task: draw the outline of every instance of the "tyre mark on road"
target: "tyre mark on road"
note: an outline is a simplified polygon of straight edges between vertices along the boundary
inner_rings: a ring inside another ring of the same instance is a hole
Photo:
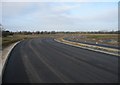
[[[23,62],[26,69],[25,70],[29,78],[29,79],[32,83],[37,83],[38,82],[39,83],[39,82],[42,82],[42,80],[40,78],[37,72],[34,67],[31,63],[25,51],[24,48],[23,48],[24,46],[22,46],[20,47],[20,51],[23,56],[22,57]],[[40,81],[38,82],[38,81]]]
[[[89,65],[90,65],[84,62],[82,62],[72,57],[69,56],[65,54],[60,52],[60,51],[57,51],[56,49],[53,49],[53,47],[47,46],[47,44],[45,42],[39,43],[39,45],[37,45],[38,43],[33,44],[36,45],[36,47],[38,47],[38,48],[41,47],[42,48],[44,47],[45,49],[42,50],[48,49],[47,50],[52,50],[54,52],[54,54],[60,55],[59,56],[64,56],[64,59],[66,57],[67,58],[67,61],[69,59],[69,60],[72,60],[72,63],[74,63],[74,64],[77,63],[78,65],[81,65],[82,64],[84,67],[86,64]],[[94,70],[91,70],[92,72],[89,71],[89,69],[87,70],[87,69],[85,70],[86,74],[92,74],[92,75],[87,75],[88,76],[87,79],[91,78],[91,76],[94,76],[94,78],[96,77],[98,80],[101,79],[102,76],[103,76],[102,74],[99,73],[99,74],[96,75],[94,74],[95,71]],[[49,53],[47,53],[47,55],[49,55]],[[43,54],[43,55],[46,55],[46,54]],[[81,69],[81,72],[83,69]],[[102,79],[104,81],[105,79]],[[65,75],[68,73],[64,74]],[[96,69],[96,67],[94,67]],[[67,75],[68,77],[69,75]],[[43,47],[40,46],[43,46]],[[38,50],[37,48],[36,49]],[[70,77],[71,78],[72,76]],[[73,61],[75,61],[73,62]],[[98,76],[98,75],[100,75]],[[54,56],[54,55],[53,56]],[[49,56],[50,57],[50,56]],[[52,57],[52,56],[51,56]],[[84,64],[83,64],[84,63]],[[91,66],[91,65],[90,66]],[[93,67],[93,66],[92,66]],[[98,69],[98,68],[97,68]],[[65,72],[64,72],[65,73]],[[101,77],[100,77],[101,76]],[[112,79],[111,80],[112,80]]]
[[[90,62],[84,59],[80,58],[76,56],[72,56],[72,57],[70,57],[71,55],[69,53],[66,52],[57,48],[61,48],[57,46],[57,47],[52,44],[49,43],[47,42],[43,42],[46,43],[47,46],[49,44],[49,46],[51,46],[51,48],[53,48],[59,51],[58,52],[61,52],[67,55],[68,55],[68,58],[74,59],[73,60],[77,60],[78,61],[79,60],[79,63],[80,61],[86,62],[87,63],[91,65],[92,65],[98,68],[100,68],[109,72],[113,74],[117,75],[118,73],[115,72],[115,71],[109,69],[104,67],[103,65],[100,64],[95,64],[93,62]],[[86,56],[81,54],[82,56]],[[70,52],[71,53],[74,54],[74,53]],[[69,51],[68,51],[69,52]]]
[[[50,70],[60,79],[65,83],[72,82],[72,80],[71,80],[64,75],[60,72],[51,66],[50,64],[51,63],[45,62],[49,60],[46,60],[48,59],[42,58],[46,56],[41,56],[37,53],[38,52],[34,50],[36,49],[32,47],[32,43],[30,43],[29,46],[36,56],[38,56],[38,57]]]

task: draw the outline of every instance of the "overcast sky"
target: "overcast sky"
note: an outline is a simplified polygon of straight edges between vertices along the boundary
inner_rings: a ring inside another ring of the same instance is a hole
[[[88,2],[85,0],[86,2],[36,2],[38,0],[35,0],[35,2],[14,2],[16,0],[11,0],[12,1],[11,3],[10,0],[7,0],[2,3],[2,15],[0,14],[2,17],[2,22],[1,22],[6,29],[12,31],[53,31],[90,31],[109,30],[118,30],[118,0],[109,0],[111,2],[95,2],[95,0],[91,0],[92,2]],[[84,1],[82,0],[81,0],[79,1]],[[6,1],[10,1],[8,2]],[[111,1],[115,1],[113,2]],[[1,8],[1,4],[0,6]]]

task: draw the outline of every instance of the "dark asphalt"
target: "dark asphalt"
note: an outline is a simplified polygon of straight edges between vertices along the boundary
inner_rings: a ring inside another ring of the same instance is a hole
[[[3,84],[6,83],[117,83],[118,81],[118,57],[116,56],[109,55],[102,53],[92,51],[76,47],[67,45],[54,41],[54,39],[46,38],[48,39],[37,39],[25,40],[21,42],[17,45],[15,47],[12,51],[10,55],[4,72],[2,82],[3,80]]]

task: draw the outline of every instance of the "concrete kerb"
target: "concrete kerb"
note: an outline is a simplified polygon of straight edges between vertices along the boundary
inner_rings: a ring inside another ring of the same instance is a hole
[[[5,58],[3,59],[2,60],[2,72],[0,73],[0,77],[1,79],[0,84],[2,84],[2,76],[4,72],[8,59],[8,57],[15,46],[19,43],[21,42],[19,41],[15,43],[14,43],[11,45],[9,47],[6,51],[4,55],[1,56]]]
[[[94,51],[103,53],[112,55],[116,56],[120,56],[119,54],[117,54],[109,52],[104,51],[91,48],[85,47],[80,46],[68,43],[61,41],[57,39],[53,39],[56,41],[61,43],[66,44],[73,46],[78,47],[85,49]],[[72,42],[70,41],[69,41],[67,42]],[[66,40],[65,39],[65,41],[66,41]],[[87,44],[86,43],[86,45],[87,45]],[[97,47],[98,47],[98,46],[97,45]]]

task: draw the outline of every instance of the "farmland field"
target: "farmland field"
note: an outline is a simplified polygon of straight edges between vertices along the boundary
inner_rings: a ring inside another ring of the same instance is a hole
[[[119,42],[118,38],[118,34],[76,34],[66,37],[66,39],[71,40],[85,42],[87,42],[99,44],[103,44],[113,46],[118,46],[119,44],[118,40]]]

